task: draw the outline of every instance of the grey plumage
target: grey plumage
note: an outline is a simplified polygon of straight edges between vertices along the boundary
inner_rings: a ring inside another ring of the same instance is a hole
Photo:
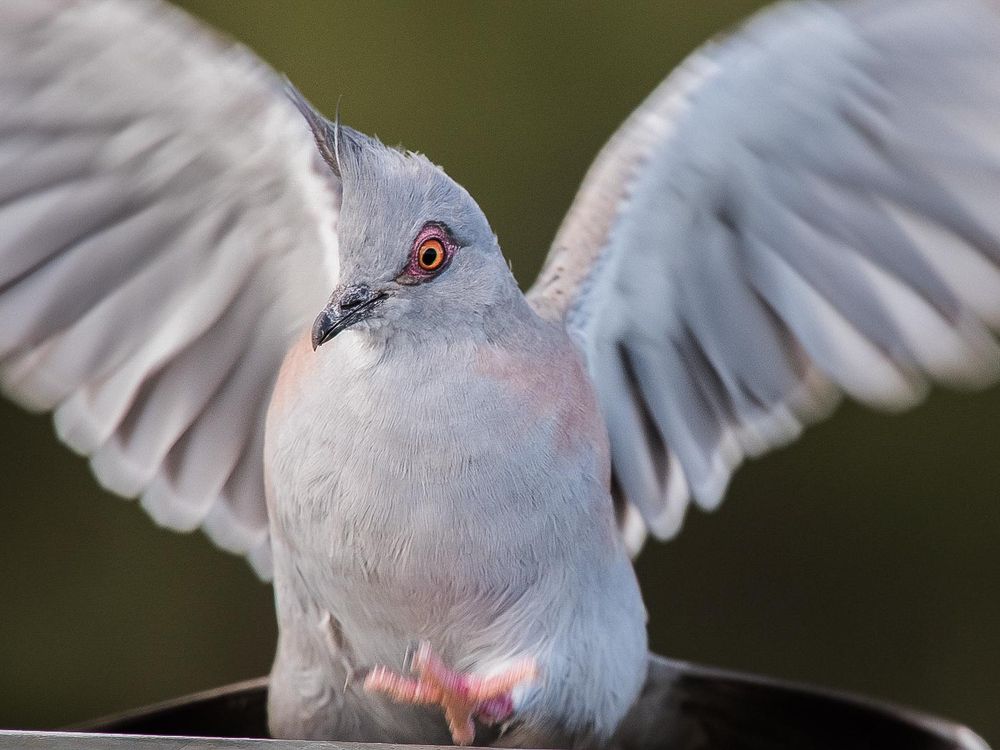
[[[640,107],[599,156],[554,243],[547,267],[526,297],[518,289],[485,216],[470,195],[428,160],[324,120],[248,52],[207,36],[181,13],[152,2],[59,3],[30,1],[0,7],[0,99],[0,197],[0,381],[6,394],[32,409],[54,409],[60,438],[86,455],[103,485],[141,501],[159,523],[183,530],[202,526],[219,545],[246,554],[262,577],[274,574],[280,637],[271,684],[270,723],[278,735],[393,741],[445,742],[447,728],[434,712],[391,704],[352,687],[351,676],[377,663],[400,668],[407,643],[422,638],[462,671],[491,672],[522,656],[537,658],[543,678],[515,693],[515,718],[502,743],[578,745],[608,737],[640,688],[645,660],[644,613],[629,560],[648,528],[662,538],[677,532],[690,498],[712,509],[740,461],[788,441],[831,409],[842,391],[876,407],[901,408],[919,400],[931,379],[962,387],[992,382],[1000,369],[1000,350],[989,330],[1000,325],[1000,228],[990,202],[1000,186],[999,13],[990,0],[801,2],[782,5],[693,56]],[[423,271],[418,239],[432,236],[443,255]]]

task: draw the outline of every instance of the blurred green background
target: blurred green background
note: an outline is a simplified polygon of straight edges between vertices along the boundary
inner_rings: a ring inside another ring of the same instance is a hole
[[[647,548],[638,565],[650,612],[651,646],[668,655],[869,693],[960,719],[1000,745],[1000,454],[1000,389],[974,396],[937,393],[914,414],[887,418],[849,406],[793,446],[741,470],[721,511],[711,516],[693,512],[679,540]],[[332,113],[340,96],[344,122],[429,155],[478,198],[523,284],[528,286],[590,160],[613,129],[683,55],[760,4],[746,1],[705,0],[652,4],[389,4],[302,2],[187,2],[182,5],[249,45],[295,82],[318,106]],[[270,587],[257,581],[243,562],[213,549],[205,539],[157,530],[134,505],[98,492],[82,460],[57,445],[47,420],[1,404],[0,455],[5,514],[0,530],[0,727],[50,727],[267,672],[275,639]]]

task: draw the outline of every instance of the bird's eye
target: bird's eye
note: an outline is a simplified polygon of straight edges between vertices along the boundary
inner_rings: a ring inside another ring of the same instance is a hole
[[[447,227],[438,222],[427,222],[414,239],[406,266],[395,280],[404,285],[420,284],[434,279],[447,268],[458,246]]]
[[[434,271],[440,268],[445,259],[445,251],[442,242],[436,238],[426,238],[419,246],[417,252],[417,262],[420,268],[425,271]]]

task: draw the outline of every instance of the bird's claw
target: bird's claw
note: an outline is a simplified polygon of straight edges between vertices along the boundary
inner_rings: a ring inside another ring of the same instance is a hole
[[[468,745],[474,740],[476,719],[487,725],[493,725],[508,719],[513,713],[512,691],[518,686],[534,681],[538,675],[534,659],[526,659],[516,662],[502,672],[487,677],[460,673],[448,668],[426,643],[421,643],[408,649],[404,663],[414,677],[402,675],[382,666],[375,666],[365,678],[364,687],[367,692],[381,693],[398,702],[419,705],[439,705],[443,710],[455,745]]]

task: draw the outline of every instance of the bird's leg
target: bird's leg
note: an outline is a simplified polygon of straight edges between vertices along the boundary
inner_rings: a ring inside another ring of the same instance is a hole
[[[366,691],[385,694],[397,702],[424,705],[436,704],[441,706],[456,745],[468,745],[473,741],[475,734],[475,718],[490,726],[505,720],[513,714],[512,692],[517,686],[533,681],[537,676],[537,669],[533,658],[516,662],[502,672],[488,677],[459,673],[446,666],[427,643],[421,643],[411,658],[410,669],[416,677],[403,676],[381,666],[375,667],[365,679],[364,687]]]

